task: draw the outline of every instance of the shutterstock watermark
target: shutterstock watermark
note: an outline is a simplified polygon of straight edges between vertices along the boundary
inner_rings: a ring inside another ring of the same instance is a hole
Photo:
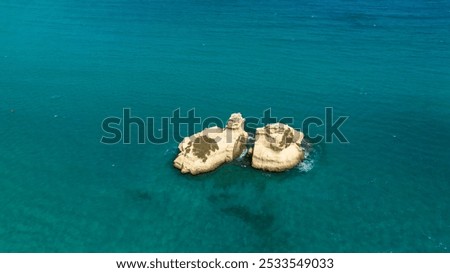
[[[180,143],[186,136],[190,136],[204,129],[214,126],[225,129],[227,121],[223,122],[219,117],[213,116],[202,118],[196,115],[195,107],[182,114],[180,108],[175,109],[170,116],[157,118],[153,117],[146,117],[144,118],[133,116],[130,108],[123,108],[122,117],[112,116],[106,118],[102,121],[101,126],[103,133],[100,142],[104,144],[129,144],[133,143],[142,144],[165,144],[173,140]],[[300,128],[295,127],[295,117],[284,117],[278,118],[273,116],[271,108],[265,109],[260,117],[248,116],[244,116],[245,120],[245,130],[250,133],[259,127],[274,123],[279,123],[288,125],[299,131],[302,131],[308,139],[308,143],[315,144],[323,142],[328,143],[332,143],[336,140],[340,143],[350,143],[341,130],[342,125],[348,120],[349,116],[335,116],[334,111],[332,107],[325,107],[323,117],[312,116],[304,118],[301,123]]]

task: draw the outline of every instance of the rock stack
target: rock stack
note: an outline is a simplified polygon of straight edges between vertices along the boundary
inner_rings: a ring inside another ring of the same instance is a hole
[[[248,133],[244,129],[244,124],[245,120],[240,113],[234,113],[230,117],[225,128],[211,127],[184,139],[179,145],[179,153],[177,157],[174,161],[174,166],[182,171],[182,173],[190,173],[194,175],[207,172],[214,170],[224,163],[229,162],[240,156],[246,147],[248,137]],[[287,125],[280,123],[275,123],[256,130],[256,135],[254,147],[249,149],[249,153],[252,161],[252,167],[266,171],[280,172],[292,168],[304,159],[304,152],[300,145],[303,139],[304,135],[300,132]]]
[[[190,137],[186,137],[179,145],[180,152],[174,162],[174,166],[182,171],[182,173],[190,173],[194,175],[211,171],[215,169],[224,163],[229,162],[240,156],[246,146],[248,135],[244,130],[244,124],[245,120],[240,113],[235,113],[230,116],[225,129],[214,127],[208,128]]]
[[[292,168],[304,159],[304,154],[303,150],[300,146],[303,139],[303,133],[300,132],[287,125],[279,123],[270,124],[262,128],[257,128],[256,133],[255,144],[253,149],[252,162],[252,167],[267,171],[280,172]]]

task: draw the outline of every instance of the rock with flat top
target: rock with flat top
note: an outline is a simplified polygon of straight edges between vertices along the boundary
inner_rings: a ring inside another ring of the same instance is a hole
[[[182,173],[190,173],[193,175],[213,171],[221,165],[234,159],[240,156],[244,150],[247,142],[248,135],[244,130],[244,124],[245,120],[240,113],[233,113],[230,117],[225,128],[214,127],[208,128],[202,131],[184,139],[178,146],[180,152],[174,162],[174,166],[182,171]]]
[[[270,124],[256,130],[255,144],[253,149],[252,162],[252,167],[266,171],[281,172],[293,168],[304,159],[304,152],[300,145],[303,139],[304,135],[300,132],[287,125],[280,123],[273,124]]]

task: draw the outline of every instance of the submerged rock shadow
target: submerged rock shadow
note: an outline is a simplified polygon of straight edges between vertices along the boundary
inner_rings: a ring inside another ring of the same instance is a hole
[[[237,218],[241,220],[253,228],[257,231],[263,232],[269,230],[273,225],[275,220],[275,216],[273,214],[262,212],[257,213],[253,212],[248,208],[240,205],[230,206],[231,207],[222,208],[221,211],[227,214]]]

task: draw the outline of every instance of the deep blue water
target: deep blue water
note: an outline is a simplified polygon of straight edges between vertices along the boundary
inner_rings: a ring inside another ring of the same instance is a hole
[[[450,33],[450,2],[417,0],[405,1],[293,1],[147,1],[143,0],[55,1],[21,1],[3,0],[0,4],[0,250],[4,252],[450,252]],[[333,107],[335,116],[350,116],[341,128],[350,143],[316,144],[307,163],[280,175],[257,171],[238,161],[224,166],[214,172],[199,176],[182,175],[171,165],[178,149],[175,140],[163,145],[101,144],[101,121],[108,116],[120,116],[124,107],[131,108],[133,115],[143,117],[166,117],[179,107],[184,115],[192,107],[200,117],[217,116],[224,120],[233,112],[239,111],[245,116],[259,116],[269,107],[277,117],[295,117],[297,127],[307,116],[324,117],[324,107]]]

